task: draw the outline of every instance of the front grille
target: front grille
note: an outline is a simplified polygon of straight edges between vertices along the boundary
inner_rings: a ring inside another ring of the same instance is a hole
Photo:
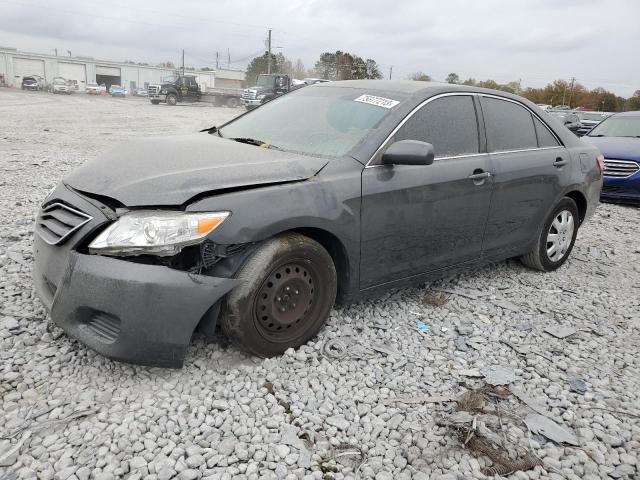
[[[637,162],[613,159],[604,158],[604,165],[605,163],[603,174],[604,176],[620,178],[625,178],[630,176],[634,174],[640,170],[640,166]]]
[[[84,325],[89,330],[98,337],[98,339],[104,343],[110,344],[116,341],[120,333],[121,327],[120,328],[121,323],[120,319],[105,312],[97,311],[93,311],[91,315]]]
[[[92,219],[92,217],[76,209],[61,203],[57,202],[48,205],[41,210],[36,223],[36,230],[40,237],[46,242],[52,245],[57,245],[62,243],[74,233]]]
[[[150,95],[154,95],[159,93],[160,89],[160,86],[156,85],[149,85],[147,90]]]
[[[241,98],[245,100],[254,100],[256,97],[256,91],[252,90],[245,90],[243,93]]]

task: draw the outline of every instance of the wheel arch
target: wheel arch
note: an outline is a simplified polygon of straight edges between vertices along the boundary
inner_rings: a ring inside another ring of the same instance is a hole
[[[313,239],[325,248],[333,260],[337,275],[338,300],[342,298],[348,293],[351,276],[351,266],[348,252],[344,244],[337,236],[330,232],[321,228],[313,227],[299,227],[287,231],[291,232],[295,232]]]
[[[587,210],[587,200],[585,195],[581,191],[577,190],[572,190],[566,193],[565,193],[564,197],[567,197],[573,200],[576,204],[578,208],[579,218],[580,224],[584,221]]]

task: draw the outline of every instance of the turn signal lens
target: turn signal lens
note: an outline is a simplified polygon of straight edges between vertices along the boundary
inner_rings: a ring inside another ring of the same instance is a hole
[[[604,160],[604,156],[601,154],[599,154],[596,158],[596,165],[601,174],[602,173],[605,167]]]

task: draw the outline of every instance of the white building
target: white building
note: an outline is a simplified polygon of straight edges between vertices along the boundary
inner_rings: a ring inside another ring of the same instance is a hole
[[[62,77],[78,84],[78,90],[83,91],[88,83],[105,84],[108,89],[110,85],[120,85],[129,90],[147,86],[151,83],[160,83],[163,77],[176,73],[176,69],[171,69],[92,59],[88,57],[67,57],[18,51],[16,49],[0,47],[0,82],[20,89],[23,76],[39,75],[49,84],[55,77]],[[207,88],[241,88],[244,77],[244,72],[234,70],[196,71],[185,69],[185,75],[196,75],[199,84],[203,90]]]

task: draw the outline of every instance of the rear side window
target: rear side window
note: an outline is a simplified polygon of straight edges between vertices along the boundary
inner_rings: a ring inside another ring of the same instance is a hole
[[[479,153],[478,128],[474,104],[472,96],[448,96],[430,102],[417,111],[398,131],[394,137],[395,141],[410,139],[431,143],[434,147],[436,157],[451,156]]]
[[[532,116],[528,110],[513,102],[486,97],[482,97],[482,106],[486,127],[488,146],[491,151],[504,151],[537,148],[538,144]]]
[[[557,140],[552,134],[549,130],[539,119],[534,116],[534,120],[535,128],[537,134],[539,147],[543,148],[546,147],[556,147],[560,145]]]

